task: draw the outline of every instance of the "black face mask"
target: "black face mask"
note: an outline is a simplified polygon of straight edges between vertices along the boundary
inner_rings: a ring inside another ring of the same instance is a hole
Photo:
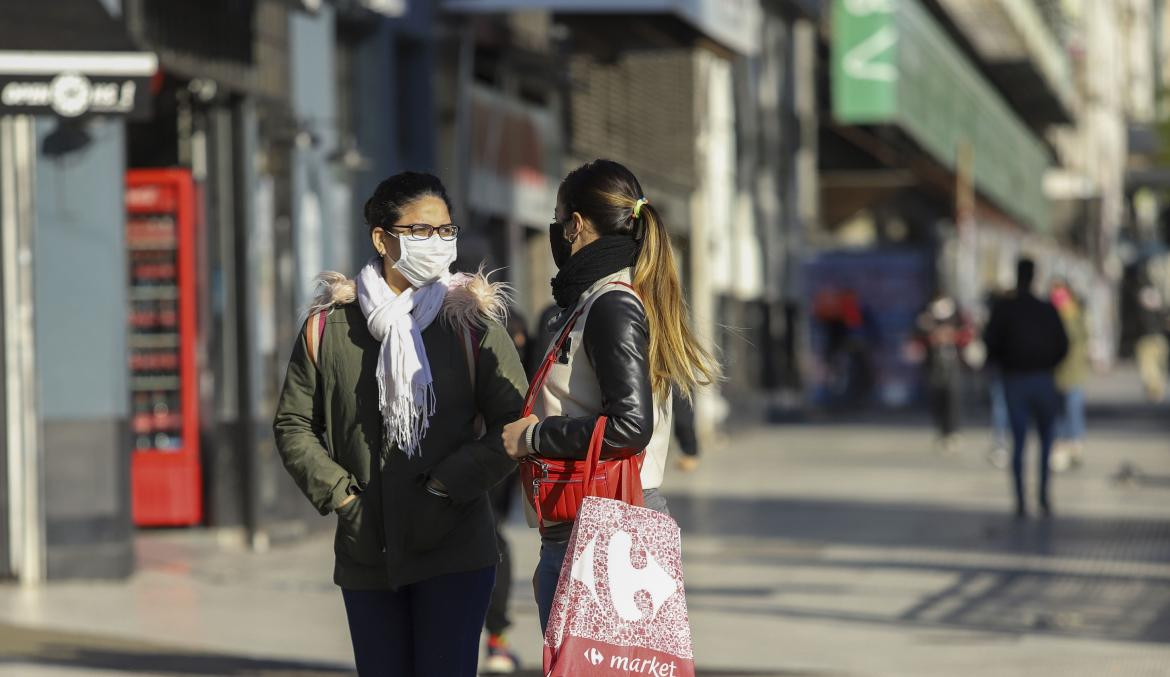
[[[552,222],[549,226],[550,247],[554,262],[558,269],[562,269],[572,254],[572,243],[565,238],[564,231],[564,224],[560,222]]]

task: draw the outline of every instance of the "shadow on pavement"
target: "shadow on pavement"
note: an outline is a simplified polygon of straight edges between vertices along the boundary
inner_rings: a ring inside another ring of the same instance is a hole
[[[944,550],[1170,564],[1170,522],[1145,519],[1069,517],[1058,515],[1053,518],[1016,521],[1005,512],[959,509],[943,505],[794,498],[699,496],[678,494],[667,496],[671,512],[686,534],[782,539],[820,544],[928,548]]]
[[[155,675],[249,677],[333,677],[355,675],[351,667],[332,664],[264,659],[235,655],[202,652],[163,646],[108,636],[82,634],[4,624],[0,624],[0,673],[13,666],[57,667],[73,670],[96,670]],[[696,677],[833,677],[842,674],[834,672],[735,670],[699,667]],[[544,677],[539,669],[528,668],[513,674],[517,677]]]
[[[22,665],[125,672],[129,674],[204,675],[274,677],[334,677],[354,674],[350,667],[331,664],[261,659],[235,655],[198,652],[104,636],[72,633],[0,624],[0,672],[5,666]]]
[[[1051,573],[1006,569],[947,567],[895,561],[865,562],[829,562],[814,560],[793,560],[788,565],[850,570],[857,573],[884,570],[948,572],[958,573],[956,582],[926,595],[906,610],[896,614],[866,611],[846,611],[831,603],[820,609],[803,600],[799,607],[786,602],[786,595],[794,594],[806,599],[811,595],[831,596],[848,593],[848,586],[811,590],[806,586],[787,586],[756,596],[767,603],[747,607],[711,595],[706,589],[688,589],[688,606],[693,611],[713,611],[748,616],[779,616],[798,619],[839,621],[925,628],[975,630],[986,634],[982,638],[963,637],[962,643],[1010,641],[1021,635],[1049,635],[1163,644],[1170,643],[1170,580],[1135,577]]]
[[[691,609],[743,614],[979,630],[999,635],[1048,634],[1170,643],[1170,573],[1141,573],[1141,565],[1170,564],[1170,523],[1155,520],[1066,518],[1017,522],[1001,514],[937,506],[824,500],[671,496],[671,512],[686,532],[731,538],[723,552],[688,556],[688,560],[848,571],[947,574],[947,582],[899,612],[844,611],[831,598],[852,592],[851,575],[836,576],[837,584],[782,585],[769,589],[754,584],[730,593],[722,587],[688,589]],[[821,546],[854,546],[895,549],[890,557],[835,559],[819,556]],[[939,556],[913,561],[898,557],[896,548],[935,549]],[[1022,556],[1017,567],[1010,558],[970,564],[969,553]],[[824,609],[807,602],[810,595],[824,597]],[[793,594],[805,599],[798,607],[788,601]],[[743,605],[739,597],[754,599],[755,604]]]
[[[827,425],[849,427],[904,428],[911,427],[929,430],[933,427],[925,404],[902,409],[886,409],[878,407],[866,407],[858,409],[812,409],[803,410],[763,408],[753,413],[741,413],[732,418],[736,425],[753,425],[760,422],[781,427],[808,425],[812,426]],[[1141,434],[1170,431],[1170,408],[1166,404],[1140,403],[1093,403],[1086,407],[1087,425],[1090,431]],[[990,410],[985,407],[965,407],[959,420],[960,432],[987,431],[991,418]]]

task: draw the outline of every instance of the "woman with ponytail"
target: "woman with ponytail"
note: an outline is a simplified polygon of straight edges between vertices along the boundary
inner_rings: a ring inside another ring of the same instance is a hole
[[[570,318],[577,318],[534,400],[533,414],[504,427],[503,438],[508,455],[519,460],[526,456],[584,459],[599,416],[607,416],[602,454],[645,449],[641,475],[645,506],[666,513],[666,502],[659,493],[671,434],[671,389],[675,386],[688,398],[698,386],[713,383],[719,370],[711,355],[700,346],[691,331],[669,235],[655,208],[650,204],[635,176],[620,163],[598,159],[572,171],[561,184],[549,239],[559,274],[551,281],[555,303],[563,310],[550,327],[558,337]],[[542,628],[546,625],[573,524],[546,522],[542,526],[542,546],[534,583]]]

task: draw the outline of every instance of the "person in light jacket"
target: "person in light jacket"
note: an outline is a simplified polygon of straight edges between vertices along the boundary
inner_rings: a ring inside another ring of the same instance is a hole
[[[659,493],[671,435],[671,389],[675,385],[689,398],[697,386],[715,382],[719,371],[716,362],[694,339],[668,232],[659,213],[645,197],[639,182],[626,167],[608,160],[594,160],[570,172],[560,185],[550,236],[553,258],[560,271],[552,281],[553,297],[562,311],[555,325],[563,327],[571,316],[581,311],[564,349],[536,397],[533,415],[510,424],[503,432],[508,453],[517,460],[531,454],[555,458],[585,458],[598,416],[607,416],[603,453],[620,450],[646,450],[641,475],[645,506],[666,512],[666,502]],[[534,585],[542,628],[546,627],[573,523],[563,522],[545,525]]]
[[[1051,300],[1063,321],[1069,344],[1068,353],[1055,371],[1056,384],[1063,397],[1063,405],[1057,420],[1056,439],[1050,461],[1052,470],[1059,472],[1082,465],[1086,431],[1085,392],[1084,388],[1089,376],[1089,332],[1084,311],[1081,303],[1066,281],[1058,280],[1052,285]]]

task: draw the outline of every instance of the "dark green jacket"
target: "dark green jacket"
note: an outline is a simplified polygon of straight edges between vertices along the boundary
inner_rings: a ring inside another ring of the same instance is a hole
[[[501,428],[519,418],[526,388],[525,373],[506,329],[494,321],[476,331],[481,338],[474,391],[471,386],[462,331],[441,315],[422,334],[433,375],[437,406],[419,453],[413,458],[384,442],[375,373],[380,345],[369,333],[360,307],[353,302],[335,307],[328,317],[316,368],[309,359],[303,330],[295,346],[274,423],[275,438],[285,467],[321,515],[337,509],[352,488],[359,490],[358,498],[337,511],[334,583],[346,589],[391,589],[436,576],[478,569],[499,563],[493,518],[486,492],[516,467],[503,450]],[[428,476],[437,479],[449,490],[450,499],[438,498],[423,489]],[[479,441],[474,438],[476,413],[484,416],[487,432]]]

